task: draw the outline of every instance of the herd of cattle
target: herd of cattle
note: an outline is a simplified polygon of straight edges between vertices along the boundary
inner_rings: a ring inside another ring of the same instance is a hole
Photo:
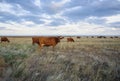
[[[44,46],[52,46],[54,48],[60,41],[60,40],[64,38],[65,37],[59,36],[57,37],[32,37],[32,44],[35,45],[33,44],[38,44],[40,47],[41,48]],[[1,42],[8,42],[9,44],[10,40],[6,37],[1,37]],[[70,37],[68,39],[67,37],[67,42],[74,42],[74,39]]]
[[[64,39],[64,37],[60,36],[56,37],[32,37],[32,44],[36,44],[35,43],[39,45],[41,49],[43,46],[52,46],[53,48],[59,43],[61,39]],[[3,42],[10,42],[10,40],[6,37],[1,37],[1,40],[0,41]],[[73,38],[72,37],[68,37],[67,40],[67,42],[75,42]],[[97,36],[97,38],[107,38],[104,36]],[[115,37],[109,37],[112,38],[120,38],[117,36],[113,36]],[[79,39],[82,38],[78,36],[75,38]],[[94,36],[91,36],[91,38],[94,38]],[[87,36],[87,38],[88,38],[88,37]]]

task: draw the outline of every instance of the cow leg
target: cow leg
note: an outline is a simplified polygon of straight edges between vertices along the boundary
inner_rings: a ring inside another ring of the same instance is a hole
[[[55,45],[53,45],[52,49],[54,52],[55,48]]]
[[[34,42],[32,42],[32,45],[34,45]]]
[[[9,43],[11,41],[8,40],[7,42]]]
[[[39,46],[40,49],[42,49],[42,46]]]
[[[37,51],[41,51],[42,47],[39,45],[37,49]]]
[[[41,43],[40,46],[39,44],[40,50],[41,50],[43,46]]]

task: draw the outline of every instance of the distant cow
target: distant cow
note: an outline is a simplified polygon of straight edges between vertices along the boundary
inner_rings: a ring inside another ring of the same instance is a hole
[[[10,42],[7,37],[1,37],[1,42]]]
[[[67,42],[74,42],[74,39],[70,37],[71,38],[67,38]]]
[[[91,38],[94,38],[94,36],[91,36]]]
[[[113,37],[109,37],[112,38],[113,40]]]
[[[102,36],[97,36],[97,38],[102,38]]]
[[[78,39],[81,37],[77,36]]]
[[[33,46],[35,43],[39,45],[39,37],[32,37],[32,42]]]
[[[58,37],[39,37],[39,44],[41,49],[43,46],[53,46],[53,49],[56,45],[57,44],[60,42],[60,38]]]
[[[106,38],[106,36],[97,36],[97,38]]]
[[[120,38],[117,36],[113,37],[116,38]]]
[[[106,38],[106,36],[102,36],[102,38]]]

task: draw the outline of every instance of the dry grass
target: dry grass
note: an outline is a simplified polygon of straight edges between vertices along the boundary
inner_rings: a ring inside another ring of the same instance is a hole
[[[118,38],[111,39],[111,38],[102,39],[96,38],[87,38],[83,37],[79,39],[74,38],[76,42],[72,43],[68,43],[66,42],[66,38],[62,40],[61,41],[56,47],[55,46],[54,52],[51,47],[45,47],[41,50],[40,51],[38,45],[32,45],[32,41],[31,38],[11,38],[13,37],[9,38],[11,42],[9,43],[0,43],[0,55],[3,56],[7,64],[10,66],[6,68],[6,71],[4,75],[1,79],[8,81],[119,81],[120,77],[120,39]]]

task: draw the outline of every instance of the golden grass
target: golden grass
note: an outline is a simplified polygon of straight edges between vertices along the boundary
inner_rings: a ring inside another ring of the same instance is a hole
[[[37,45],[32,45],[32,41],[31,37],[17,38],[19,37],[13,38],[15,37],[9,37],[10,43],[0,43],[0,55],[4,57],[6,62],[6,64],[7,62],[12,69],[12,70],[9,77],[6,77],[8,81],[14,80],[12,81],[119,81],[120,77],[120,39],[118,38],[110,39],[112,38],[105,38],[107,39],[101,38],[87,38],[83,37],[79,39],[75,38],[77,37],[73,37],[76,41],[71,43],[66,42],[66,37],[62,39],[60,43],[56,45],[56,46],[53,52],[52,47],[45,47],[41,50],[39,50],[39,46]],[[2,77],[5,78],[6,76]]]

